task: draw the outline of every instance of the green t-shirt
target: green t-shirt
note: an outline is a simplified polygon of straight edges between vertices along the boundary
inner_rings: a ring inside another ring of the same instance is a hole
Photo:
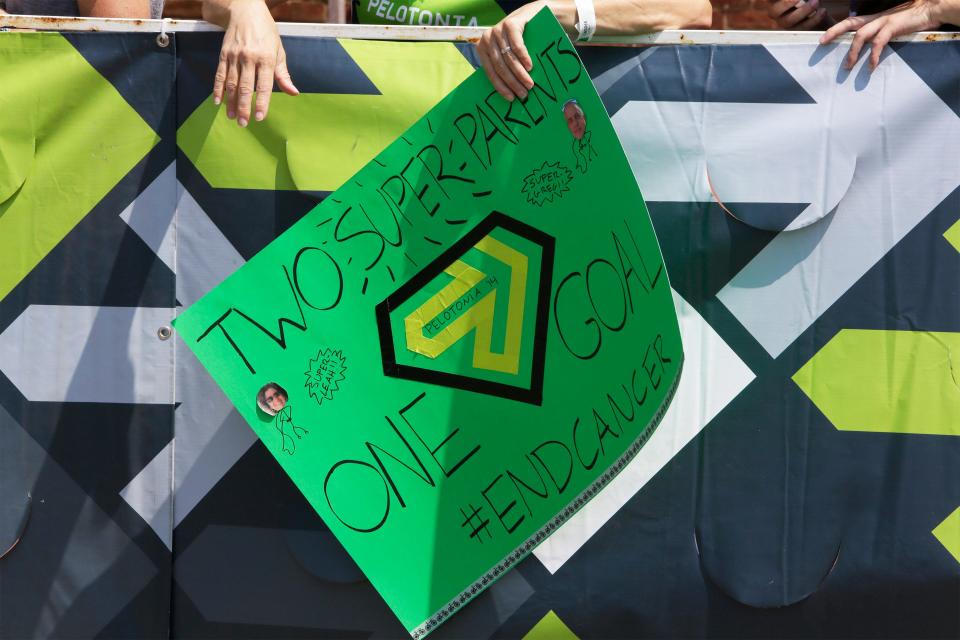
[[[354,21],[363,24],[371,24],[474,27],[493,25],[527,2],[513,0],[353,0]]]

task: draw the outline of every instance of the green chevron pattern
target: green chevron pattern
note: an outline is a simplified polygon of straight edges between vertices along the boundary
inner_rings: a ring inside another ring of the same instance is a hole
[[[960,390],[958,369],[960,354],[960,333],[863,330],[846,329],[841,331],[795,374],[793,379],[834,425],[838,430],[897,433],[945,435],[960,435]]]
[[[565,624],[552,609],[524,636],[523,640],[579,640],[577,635]]]
[[[937,539],[951,554],[960,563],[960,506],[931,532]]]
[[[243,129],[227,118],[224,106],[215,106],[210,97],[191,114],[178,131],[178,144],[209,183],[216,188],[279,190],[332,191],[369,162],[471,73],[473,69],[452,43],[407,43],[340,40],[341,44],[378,89],[382,95],[353,95],[305,94],[293,97],[276,92],[272,98],[269,118]],[[421,77],[430,77],[430,83],[419,82]]]
[[[105,78],[92,68],[67,40],[57,33],[9,33],[0,38],[0,109],[0,140],[5,141],[0,153],[0,301],[4,298],[129,171],[159,140],[158,136]]]
[[[960,220],[959,220],[945,232],[944,236],[950,244],[960,252]]]

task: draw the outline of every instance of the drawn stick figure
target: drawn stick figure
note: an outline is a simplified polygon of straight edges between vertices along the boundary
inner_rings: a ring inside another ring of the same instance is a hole
[[[271,382],[262,387],[257,395],[257,403],[260,409],[269,415],[274,416],[274,425],[280,435],[282,451],[292,456],[297,448],[294,438],[301,439],[303,434],[308,434],[307,430],[294,424],[292,420],[292,408],[288,403],[288,396],[285,390],[277,383]],[[291,426],[289,434],[286,425]]]

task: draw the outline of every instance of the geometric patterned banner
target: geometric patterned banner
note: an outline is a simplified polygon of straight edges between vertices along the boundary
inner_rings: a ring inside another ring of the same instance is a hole
[[[677,396],[657,433],[611,484],[516,568],[434,633],[437,638],[489,638],[561,633],[568,637],[852,637],[955,637],[959,634],[960,448],[955,416],[960,315],[960,162],[960,42],[897,44],[871,75],[862,60],[849,72],[840,69],[846,46],[788,45],[585,47],[579,51],[623,144],[658,235],[678,311],[686,359]],[[303,216],[467,75],[477,61],[471,45],[284,39],[292,74],[303,93],[242,132],[208,103],[221,40],[219,34],[176,34],[164,49],[152,34],[0,34],[0,105],[7,120],[0,133],[0,637],[399,637],[405,633],[376,592],[190,353],[164,331],[179,307],[197,300]],[[229,148],[211,157],[198,157],[196,136],[207,129],[230,137]],[[250,158],[248,173],[234,170],[239,158]]]

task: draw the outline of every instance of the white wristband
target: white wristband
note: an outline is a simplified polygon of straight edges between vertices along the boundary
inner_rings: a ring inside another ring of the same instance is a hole
[[[593,0],[575,0],[577,11],[577,22],[575,26],[578,33],[577,41],[589,41],[592,37],[596,29],[596,20]]]

